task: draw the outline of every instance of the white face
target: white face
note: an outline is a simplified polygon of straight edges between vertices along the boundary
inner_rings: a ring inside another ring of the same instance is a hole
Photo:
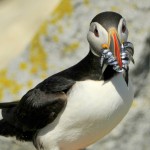
[[[90,25],[89,31],[87,35],[87,39],[90,45],[91,51],[92,51],[94,55],[99,56],[99,52],[104,48],[109,48],[110,44],[110,37],[109,37],[110,35],[107,30],[98,23],[96,22],[92,22]],[[120,43],[126,42],[128,37],[128,28],[127,30],[126,22],[124,18],[122,18],[119,23],[118,25],[118,29],[116,29],[118,38],[120,41]],[[112,28],[114,28],[113,26]]]
[[[118,33],[119,39],[121,43],[126,42],[127,42],[128,35],[128,31],[125,19],[123,18],[122,18],[119,23],[118,26]]]

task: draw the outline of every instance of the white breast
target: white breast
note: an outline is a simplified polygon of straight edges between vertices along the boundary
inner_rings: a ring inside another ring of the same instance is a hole
[[[128,111],[131,105],[133,98],[133,92],[130,81],[128,87],[121,73],[111,79],[111,81],[106,82],[89,80],[77,82],[70,91],[68,95],[68,102],[66,107],[61,116],[56,119],[53,123],[45,127],[38,135],[38,140],[46,145],[47,149],[45,150],[53,150],[54,143],[63,150],[74,150],[85,147],[93,143],[98,140],[104,136],[109,132],[118,124]]]

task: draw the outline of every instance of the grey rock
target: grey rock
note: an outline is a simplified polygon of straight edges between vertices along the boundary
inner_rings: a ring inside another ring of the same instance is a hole
[[[132,77],[133,84],[135,87],[135,95],[136,97],[141,95],[143,97],[147,99],[150,99],[150,95],[148,91],[149,89],[150,91],[150,34],[145,41],[145,43],[142,51],[140,55],[139,61],[136,63],[136,67],[132,70],[132,75],[131,73]]]
[[[108,0],[109,1],[101,0],[103,1],[91,0],[86,4],[79,0],[74,1],[70,0],[74,11],[69,15],[64,16],[54,24],[49,23],[46,27],[46,34],[44,33],[38,35],[26,49],[22,55],[14,60],[7,70],[7,77],[12,80],[15,84],[24,86],[17,94],[11,92],[11,87],[7,88],[5,86],[3,101],[10,101],[14,99],[18,99],[29,90],[28,81],[33,81],[32,87],[44,78],[40,76],[44,74],[46,77],[51,75],[76,63],[84,57],[88,52],[89,47],[86,40],[86,36],[91,19],[98,13],[103,11],[110,10],[116,11],[122,14],[126,18],[129,29],[129,41],[134,42],[135,54],[134,56],[136,64],[131,66],[131,76],[135,90],[135,100],[131,109],[127,115],[119,125],[112,132],[99,142],[87,148],[90,150],[127,150],[125,149],[132,150],[134,149],[139,150],[149,150],[150,132],[150,121],[149,117],[150,111],[150,70],[149,72],[150,64],[150,18],[149,20],[150,12],[150,0],[139,1],[119,0],[114,1]],[[11,139],[7,139],[0,137],[0,150],[23,150],[27,149],[29,150],[34,149],[31,143],[18,144]],[[25,70],[19,69],[21,62],[25,62],[27,66]],[[31,59],[36,58],[35,62],[39,59],[37,67]],[[42,64],[47,64],[47,69],[44,71]],[[31,69],[38,69],[36,73],[35,70],[31,73]],[[45,60],[44,57],[46,53],[47,58]],[[50,21],[53,17],[52,15],[49,19]],[[42,46],[42,50],[37,49]]]

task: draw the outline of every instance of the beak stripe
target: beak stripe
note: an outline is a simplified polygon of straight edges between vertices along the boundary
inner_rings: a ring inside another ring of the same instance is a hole
[[[120,48],[116,34],[114,32],[113,36],[114,42],[114,52],[117,59],[118,63],[121,69],[122,67],[122,60],[120,54]]]

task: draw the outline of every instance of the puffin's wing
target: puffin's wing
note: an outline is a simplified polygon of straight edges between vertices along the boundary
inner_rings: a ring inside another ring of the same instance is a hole
[[[21,128],[25,131],[31,131],[39,129],[54,121],[58,115],[63,109],[64,108],[66,103],[67,103],[67,97],[66,92],[72,87],[75,82],[75,81],[60,77],[55,77],[55,76],[47,79],[38,85],[33,89],[32,89],[26,93],[18,103],[17,105],[10,108],[6,107],[8,108],[3,109],[2,114],[3,112],[3,118],[9,122],[10,124],[14,124],[16,128]]]

